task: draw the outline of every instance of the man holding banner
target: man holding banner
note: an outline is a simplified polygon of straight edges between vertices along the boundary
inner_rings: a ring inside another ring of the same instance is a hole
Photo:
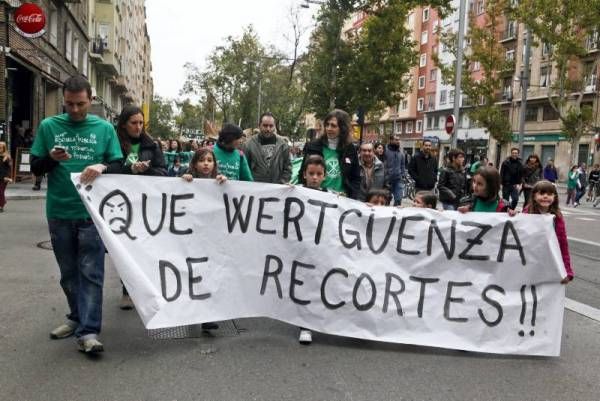
[[[83,76],[73,76],[64,83],[63,94],[66,113],[44,119],[41,123],[31,151],[33,173],[37,175],[48,174],[48,186],[46,207],[49,229],[54,253],[61,272],[60,284],[66,296],[70,311],[65,322],[50,333],[51,339],[62,339],[75,334],[80,352],[94,353],[103,351],[103,344],[97,339],[101,328],[105,249],[94,224],[70,178],[70,173],[81,172],[79,187],[84,184],[86,192],[92,189],[91,183],[108,168],[109,163],[117,163],[123,157],[114,128],[110,123],[95,116],[87,114],[91,103],[91,86]]]

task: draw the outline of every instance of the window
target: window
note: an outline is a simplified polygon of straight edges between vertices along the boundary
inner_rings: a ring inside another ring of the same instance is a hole
[[[429,76],[429,80],[431,81],[435,81],[437,77],[437,69],[432,69],[430,72]]]
[[[480,69],[480,63],[479,61],[475,61],[473,64],[473,71],[479,71]]]
[[[419,111],[423,111],[424,107],[424,98],[418,98],[417,109]]]
[[[434,128],[445,127],[446,117],[444,116],[440,116],[438,120],[438,122]]]
[[[421,67],[425,67],[427,63],[427,54],[422,54],[420,55],[420,59],[419,66]]]
[[[88,75],[88,52],[85,50],[84,49],[82,56],[82,73],[85,77],[86,76]]]
[[[548,57],[552,55],[552,45],[551,45],[546,42],[545,41],[542,45],[542,57]]]
[[[418,133],[422,132],[423,122],[422,120],[417,120],[416,123],[416,132]]]
[[[104,49],[108,49],[110,25],[105,23],[100,23],[98,26],[98,37],[102,40],[103,46]]]
[[[530,122],[536,122],[538,117],[538,106],[527,106],[526,111],[525,117],[525,121]]]
[[[402,100],[398,106],[398,113],[400,113],[402,111],[406,111],[408,108],[408,101],[406,100]]]
[[[586,49],[589,51],[596,50],[599,48],[600,40],[600,31],[597,30],[592,32],[587,36],[586,41]]]
[[[406,124],[406,133],[412,133],[413,131],[413,121],[407,121]]]
[[[70,62],[72,58],[72,43],[73,45],[72,33],[71,29],[67,27],[66,29],[65,40],[65,56]]]
[[[540,68],[540,77],[539,86],[542,87],[548,87],[550,82],[550,68],[549,66],[545,66]]]
[[[77,38],[76,37],[73,41],[73,56],[72,63],[77,69],[79,66],[79,39]]]
[[[440,97],[439,101],[440,105],[445,105],[447,101],[447,90],[441,90],[440,93]]]
[[[58,41],[57,30],[58,32],[58,13],[55,7],[50,6],[48,13],[49,17],[48,18],[48,26],[49,42],[55,47],[57,47]]]
[[[505,78],[503,85],[502,100],[506,100],[508,101],[512,100],[512,80],[511,78],[507,78],[506,80]]]
[[[559,113],[554,110],[551,106],[550,104],[547,104],[543,106],[543,121],[559,120]]]
[[[596,89],[597,79],[597,70],[593,70],[594,64],[594,62],[589,62],[584,65],[584,76],[585,90],[588,91],[593,91]]]
[[[431,117],[427,117],[426,129],[432,129],[434,124],[435,118],[436,117],[429,116]]]
[[[514,49],[510,49],[512,50],[507,50],[505,54],[505,59],[508,63],[509,60],[510,62],[514,61],[514,56],[515,52]]]
[[[483,14],[485,11],[485,1],[483,0],[478,0],[477,3],[477,14]]]
[[[506,26],[506,30],[504,35],[504,39],[507,39],[516,37],[517,31],[517,25],[515,21],[508,21]]]
[[[578,158],[578,164],[585,163],[589,162],[588,161],[589,148],[589,144],[581,144],[579,145]]]
[[[425,22],[429,20],[430,10],[429,8],[424,8],[423,11],[422,18],[423,22]]]
[[[425,87],[425,76],[419,76],[418,81],[418,89],[424,89]]]
[[[542,163],[546,163],[550,159],[554,160],[555,158],[555,145],[542,145],[541,150],[541,159]]]
[[[449,103],[454,103],[455,91],[453,90],[452,89],[449,93]]]
[[[401,122],[396,120],[393,123],[393,132],[396,133],[401,133]]]
[[[428,41],[428,31],[423,31],[421,34],[421,45],[426,44]]]
[[[435,110],[435,95],[433,94],[429,94],[427,97],[427,109],[428,111],[432,111]]]

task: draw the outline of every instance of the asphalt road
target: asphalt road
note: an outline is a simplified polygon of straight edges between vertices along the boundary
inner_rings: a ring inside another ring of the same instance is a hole
[[[225,324],[215,337],[195,337],[177,340],[157,340],[161,333],[145,331],[135,312],[118,310],[120,284],[115,271],[108,269],[105,284],[103,338],[106,352],[98,358],[90,358],[76,351],[74,339],[50,340],[47,333],[64,318],[66,303],[58,284],[58,270],[52,252],[35,246],[49,239],[43,211],[43,200],[11,201],[4,214],[0,215],[0,362],[0,400],[426,400],[598,400],[600,392],[600,322],[570,311],[566,311],[561,358],[545,358],[501,356],[363,341],[317,334],[311,347],[298,345],[296,328],[270,319],[247,319]],[[571,246],[577,277],[568,287],[568,297],[598,308],[600,246],[571,241]],[[600,232],[600,212],[582,208],[566,212],[569,236],[597,243]],[[177,332],[161,334],[172,338]]]

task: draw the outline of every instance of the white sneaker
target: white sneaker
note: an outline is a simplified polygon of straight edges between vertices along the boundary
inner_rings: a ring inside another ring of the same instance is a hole
[[[300,330],[299,339],[299,343],[304,344],[302,345],[307,345],[311,344],[312,340],[312,333],[310,330],[306,329],[302,329]]]
[[[77,342],[80,351],[87,353],[98,353],[104,351],[102,343],[96,338],[89,338],[87,339],[78,339]]]
[[[70,321],[66,323],[59,326],[50,332],[50,338],[53,339],[63,339],[69,337],[74,334],[76,327],[77,327],[75,322],[70,322]]]

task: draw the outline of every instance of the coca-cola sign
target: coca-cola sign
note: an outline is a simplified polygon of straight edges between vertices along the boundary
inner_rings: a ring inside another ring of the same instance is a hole
[[[14,15],[17,31],[24,36],[31,37],[38,37],[43,35],[46,22],[46,17],[43,10],[38,5],[30,3],[24,3],[15,11]]]

